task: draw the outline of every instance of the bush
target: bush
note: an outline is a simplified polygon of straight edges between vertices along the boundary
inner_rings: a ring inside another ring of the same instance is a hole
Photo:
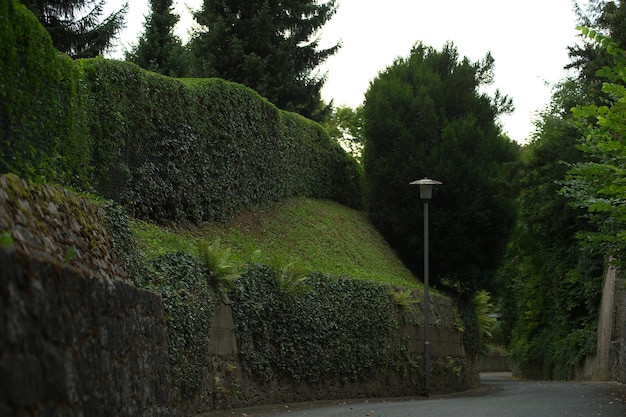
[[[357,162],[325,133],[321,126],[296,114],[281,111],[247,87],[217,79],[179,80],[148,72],[133,64],[99,58],[74,61],[53,48],[49,35],[30,12],[14,0],[0,4],[0,54],[3,64],[0,68],[0,174],[12,172],[25,179],[52,182],[85,190],[92,190],[123,205],[130,213],[141,218],[198,221],[224,219],[238,209],[252,205],[260,206],[292,196],[330,199],[357,208],[361,201],[361,175]]]

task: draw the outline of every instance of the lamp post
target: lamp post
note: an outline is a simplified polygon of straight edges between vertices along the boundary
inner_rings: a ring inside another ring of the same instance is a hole
[[[429,346],[430,342],[429,335],[429,226],[429,221],[428,216],[429,212],[428,205],[432,197],[432,190],[433,186],[443,184],[441,182],[424,177],[423,179],[411,182],[410,185],[419,185],[420,193],[420,199],[422,200],[424,209],[424,298],[424,361],[425,383],[425,393],[429,396],[429,379],[430,369]]]

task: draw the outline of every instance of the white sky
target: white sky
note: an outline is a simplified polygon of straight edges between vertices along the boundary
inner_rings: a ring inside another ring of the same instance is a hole
[[[514,99],[515,113],[501,118],[504,129],[512,139],[524,144],[534,129],[533,120],[537,111],[544,108],[551,96],[551,86],[566,75],[563,67],[569,63],[567,48],[576,42],[576,21],[571,0],[528,0],[522,1],[498,0],[338,0],[338,13],[323,27],[320,35],[323,48],[342,40],[343,47],[325,63],[321,70],[327,73],[327,81],[321,95],[326,102],[334,99],[334,105],[346,105],[353,108],[361,104],[370,82],[397,57],[407,57],[413,44],[419,41],[440,51],[446,40],[456,45],[460,56],[467,56],[472,62],[481,59],[490,51],[495,59],[495,78],[494,87]],[[149,11],[148,0],[133,0],[130,4],[126,30],[122,33],[118,50],[108,55],[117,59],[122,56],[121,51],[135,43],[143,28],[144,17]],[[176,32],[184,39],[193,21],[188,10],[200,8],[201,0],[175,0],[175,7],[181,18]],[[107,0],[108,9],[119,8],[125,0]]]

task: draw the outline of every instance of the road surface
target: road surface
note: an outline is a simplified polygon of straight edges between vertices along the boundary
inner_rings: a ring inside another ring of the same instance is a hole
[[[277,405],[208,413],[203,415],[207,417],[268,417],[272,416],[295,417],[592,417],[626,417],[626,385],[614,383],[525,381],[515,380],[505,373],[482,375],[482,385],[480,389],[458,394],[425,398],[380,400],[357,400],[316,402],[291,405]]]

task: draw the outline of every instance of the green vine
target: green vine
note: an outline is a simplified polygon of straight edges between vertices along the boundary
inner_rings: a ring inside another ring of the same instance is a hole
[[[346,381],[363,380],[380,368],[389,366],[389,337],[392,327],[392,309],[386,292],[382,286],[359,281],[331,278],[319,273],[310,274],[305,282],[311,290],[295,294],[282,291],[279,285],[276,273],[271,267],[260,265],[251,265],[231,294],[236,331],[238,336],[240,356],[244,369],[268,380],[276,376],[284,376],[313,383],[330,377]]]

